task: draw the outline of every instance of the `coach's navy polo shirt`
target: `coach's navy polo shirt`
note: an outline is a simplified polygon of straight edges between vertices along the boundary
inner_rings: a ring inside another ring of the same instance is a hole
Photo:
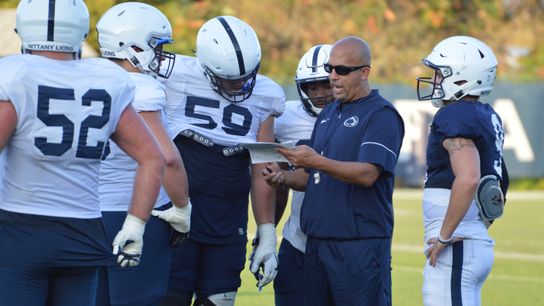
[[[342,161],[372,163],[382,169],[382,174],[371,188],[347,183],[320,172],[320,181],[317,185],[314,180],[315,169],[307,169],[309,177],[301,213],[301,228],[306,235],[316,238],[337,239],[385,238],[392,237],[393,223],[392,195],[394,182],[394,173],[404,133],[404,125],[402,119],[392,104],[383,98],[375,89],[369,95],[356,101],[345,104],[336,101],[327,106],[321,113],[317,120],[310,143],[316,152],[321,153],[327,158]]]
[[[435,114],[431,127],[427,148],[427,179],[425,183],[425,188],[442,188],[451,189],[455,177],[452,170],[448,152],[442,144],[445,139],[459,137],[473,140],[478,150],[480,157],[480,166],[481,176],[493,174],[502,179],[501,163],[502,159],[502,149],[504,138],[501,119],[490,105],[475,101],[462,100],[454,102],[443,107]]]

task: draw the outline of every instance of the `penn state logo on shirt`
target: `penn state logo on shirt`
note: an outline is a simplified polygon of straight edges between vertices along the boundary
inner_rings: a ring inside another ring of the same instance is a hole
[[[359,123],[359,118],[357,116],[353,116],[345,120],[343,124],[344,126],[349,128],[354,127]]]

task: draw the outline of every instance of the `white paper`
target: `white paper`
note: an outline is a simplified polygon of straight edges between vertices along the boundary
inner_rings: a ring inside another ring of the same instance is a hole
[[[286,158],[275,150],[280,147],[287,148],[295,148],[294,144],[283,144],[271,142],[257,142],[255,143],[242,143],[238,144],[249,150],[250,156],[251,156],[252,164],[272,162],[288,162]]]

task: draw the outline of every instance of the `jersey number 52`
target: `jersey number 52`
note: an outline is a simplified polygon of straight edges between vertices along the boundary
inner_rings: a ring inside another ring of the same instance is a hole
[[[111,101],[111,97],[108,92],[102,89],[89,89],[81,98],[81,105],[90,107],[93,102],[102,102],[103,106],[101,116],[89,115],[82,120],[78,134],[74,134],[75,124],[64,114],[50,114],[50,99],[63,100],[76,103],[74,89],[60,88],[45,86],[38,86],[37,116],[47,127],[62,127],[62,139],[60,143],[48,142],[47,137],[34,137],[34,144],[44,155],[61,156],[72,147],[73,141],[77,141],[76,157],[80,158],[97,159],[101,157],[105,142],[99,140],[95,146],[87,145],[88,132],[90,128],[100,129],[108,123],[110,117]]]

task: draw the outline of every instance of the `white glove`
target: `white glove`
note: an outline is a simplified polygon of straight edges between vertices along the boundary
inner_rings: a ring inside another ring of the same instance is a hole
[[[257,246],[250,256],[250,270],[256,277],[258,281],[257,286],[260,291],[264,286],[273,281],[277,274],[278,258],[276,252],[276,245],[277,241],[276,234],[276,230],[274,224],[268,223],[264,224],[258,225],[257,232],[258,237],[256,238],[257,242]]]
[[[121,267],[132,266],[136,266],[139,264],[143,246],[143,238],[146,222],[128,213],[121,230],[117,234],[112,244],[113,248],[113,254],[118,256],[117,262]]]
[[[152,210],[151,214],[167,222],[177,231],[182,233],[186,233],[190,231],[191,216],[192,206],[189,200],[187,205],[181,208],[174,205],[170,208],[166,210],[162,211],[156,210]]]
[[[170,245],[173,247],[179,247],[189,236],[191,216],[192,206],[189,199],[188,204],[181,208],[177,207],[174,205],[170,208],[166,210],[162,211],[158,210],[153,210],[151,214],[169,223],[173,230],[171,231],[170,240]]]

